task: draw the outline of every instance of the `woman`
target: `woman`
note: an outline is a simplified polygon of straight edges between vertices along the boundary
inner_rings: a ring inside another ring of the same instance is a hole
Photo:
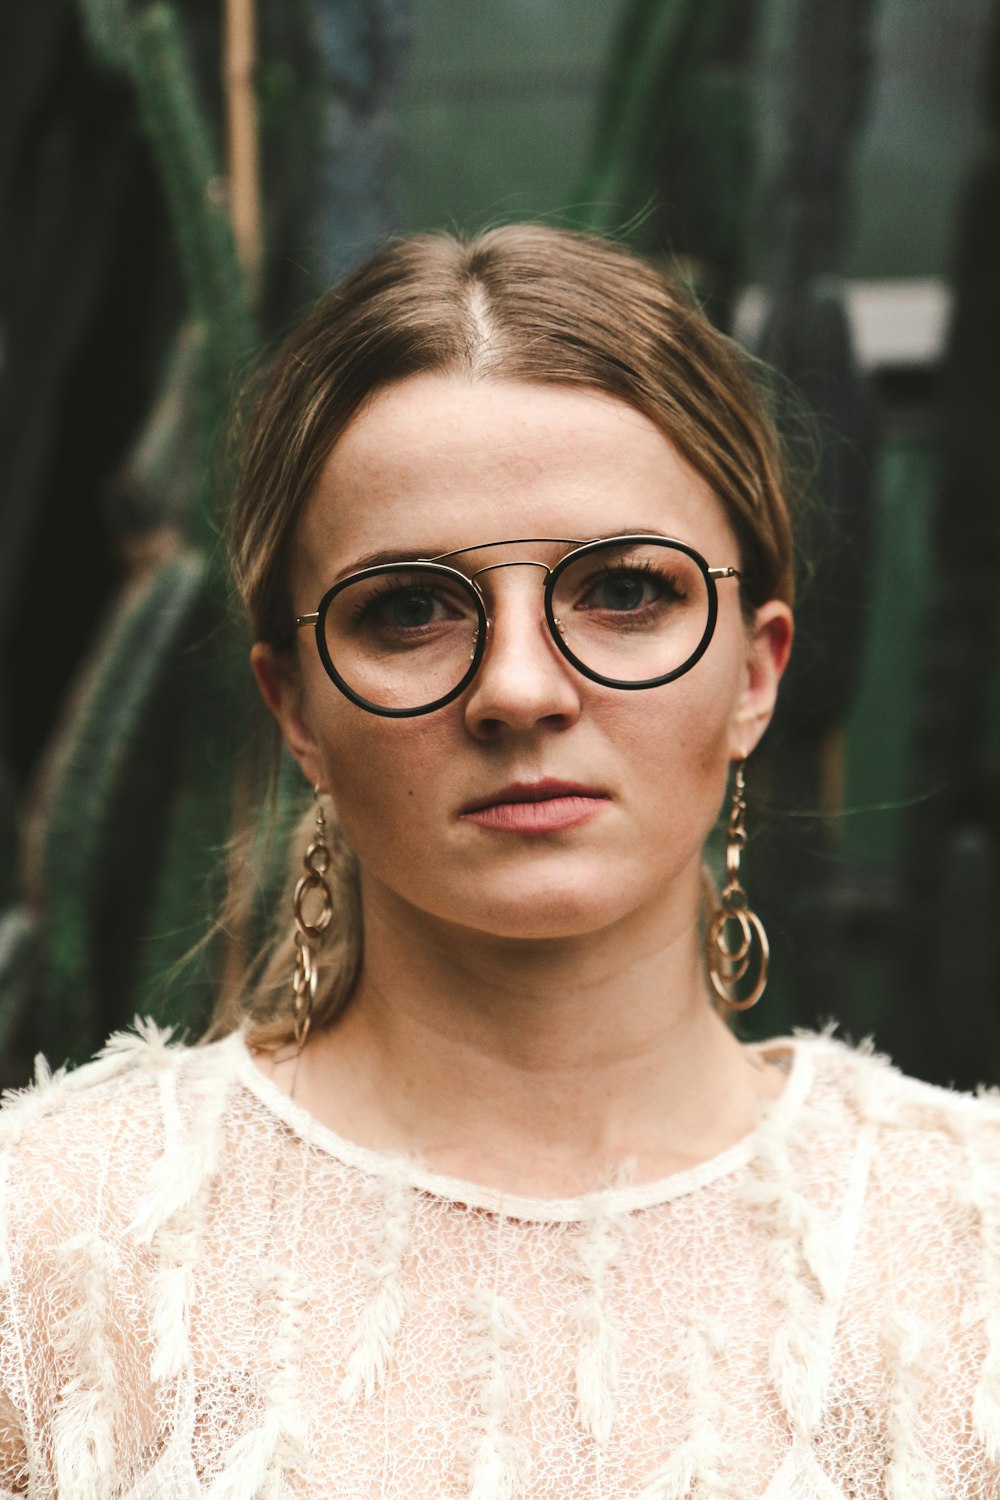
[[[250,419],[232,528],[234,570],[251,622],[256,681],[316,799],[297,848],[306,868],[264,978],[223,1011],[210,1045],[177,1049],[146,1025],[73,1075],[40,1085],[8,1110],[3,1172],[1,1483],[11,1495],[237,1500],[263,1496],[667,1500],[685,1495],[839,1499],[1000,1496],[1000,1120],[995,1104],[934,1091],[822,1036],[741,1046],[721,1014],[760,995],[767,943],[742,887],[743,765],[767,727],[792,638],[788,492],[772,427],[744,359],[647,266],[603,242],[540,228],[508,228],[465,244],[441,235],[392,246],[325,300],[279,356]],[[703,913],[702,844],[728,803],[728,875],[720,906]]]

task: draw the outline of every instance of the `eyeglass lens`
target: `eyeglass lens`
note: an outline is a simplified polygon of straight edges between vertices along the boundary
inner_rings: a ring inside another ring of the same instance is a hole
[[[678,673],[700,651],[711,619],[710,583],[699,563],[672,544],[646,541],[614,541],[588,549],[554,569],[549,585],[560,649],[583,670],[616,684],[638,686]],[[346,687],[368,703],[391,712],[414,711],[448,697],[469,675],[482,625],[482,610],[472,583],[452,569],[419,564],[382,570],[349,581],[329,598],[322,623],[327,657]]]

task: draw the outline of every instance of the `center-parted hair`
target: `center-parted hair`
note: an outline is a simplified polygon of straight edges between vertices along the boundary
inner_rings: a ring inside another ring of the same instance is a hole
[[[652,420],[717,494],[739,543],[749,605],[792,594],[792,549],[787,482],[781,450],[754,364],[653,266],[611,241],[542,226],[516,225],[495,229],[466,242],[446,234],[421,235],[389,245],[322,300],[279,352],[249,412],[241,446],[241,475],[228,529],[234,576],[255,637],[277,645],[290,635],[289,558],[299,515],[335,442],[362,406],[381,389],[417,373],[434,372],[590,388],[620,398]]]

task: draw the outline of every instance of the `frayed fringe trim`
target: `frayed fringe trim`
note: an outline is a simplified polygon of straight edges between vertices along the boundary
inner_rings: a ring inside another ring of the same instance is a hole
[[[278,1500],[281,1483],[281,1470],[275,1468],[275,1459],[282,1441],[281,1414],[276,1411],[270,1413],[260,1427],[238,1439],[229,1449],[224,1470],[206,1491],[205,1500],[261,1500]]]
[[[887,1432],[891,1455],[886,1472],[886,1500],[940,1500],[940,1493],[928,1464],[917,1445],[917,1435],[920,1431],[919,1402],[925,1383],[920,1367],[930,1368],[926,1356],[937,1340],[934,1330],[921,1319],[900,1309],[893,1309],[886,1317],[883,1327],[883,1340],[888,1366],[898,1372],[888,1401]]]
[[[276,1330],[271,1352],[271,1368],[266,1391],[269,1430],[273,1430],[275,1438],[268,1478],[272,1483],[291,1468],[303,1472],[307,1461],[307,1429],[303,1411],[300,1360],[301,1337],[305,1323],[305,1310],[311,1289],[299,1283],[293,1270],[285,1266],[275,1266],[266,1273],[261,1285],[264,1293],[274,1298],[276,1305]]]
[[[577,1310],[581,1339],[576,1368],[577,1419],[580,1426],[602,1445],[609,1440],[615,1422],[615,1397],[618,1384],[622,1338],[609,1317],[607,1307],[608,1275],[619,1253],[617,1230],[619,1220],[610,1207],[607,1193],[591,1195],[586,1204],[583,1234],[576,1247],[577,1266],[585,1281],[585,1290]]]
[[[689,1495],[700,1473],[702,1456],[699,1442],[692,1438],[682,1443],[668,1462],[657,1473],[651,1482],[640,1493],[637,1500],[682,1500]]]
[[[10,1259],[8,1194],[11,1153],[22,1133],[36,1120],[53,1108],[62,1096],[66,1070],[51,1071],[45,1058],[40,1053],[35,1060],[35,1078],[32,1086],[4,1094],[4,1108],[0,1120],[0,1291],[6,1290],[10,1283],[12,1272]]]
[[[771,1379],[796,1438],[806,1442],[821,1420],[828,1396],[829,1368],[826,1339],[821,1336],[841,1300],[846,1269],[835,1230],[824,1213],[798,1190],[791,1160],[788,1130],[776,1124],[761,1128],[757,1161],[763,1174],[743,1192],[745,1201],[762,1215],[771,1231],[768,1259],[773,1277],[775,1303],[786,1311],[773,1340],[769,1360]],[[804,1112],[797,1140],[808,1141],[810,1115]]]
[[[106,1339],[107,1315],[107,1251],[95,1232],[76,1236],[59,1247],[73,1304],[60,1318],[54,1330],[53,1349],[61,1368],[68,1373],[59,1390],[52,1425],[53,1459],[57,1490],[75,1500],[100,1500],[115,1475],[114,1417],[117,1386],[116,1366]]]
[[[232,1070],[225,1070],[201,1080],[193,1080],[191,1089],[196,1101],[195,1119],[186,1127],[181,1119],[176,1098],[176,1072],[164,1073],[161,1078],[161,1100],[165,1137],[164,1150],[154,1163],[148,1177],[146,1195],[127,1231],[140,1243],[150,1243],[161,1226],[168,1224],[180,1210],[195,1203],[204,1186],[217,1172],[221,1145],[220,1123],[228,1098]]]
[[[509,1351],[517,1339],[525,1337],[527,1330],[513,1307],[496,1293],[479,1289],[468,1297],[467,1306],[472,1318],[470,1361],[467,1370],[468,1378],[478,1386],[480,1414],[477,1424],[480,1433],[472,1459],[468,1500],[512,1500],[526,1476],[527,1468],[524,1456],[512,1437],[503,1431],[512,1400],[512,1374],[510,1368]]]
[[[691,1436],[682,1444],[641,1493],[637,1500],[683,1500],[695,1486],[703,1487],[714,1496],[729,1496],[732,1492],[722,1475],[724,1449],[719,1430],[722,1416],[722,1395],[714,1378],[717,1358],[723,1344],[722,1331],[712,1319],[703,1318],[692,1322],[685,1331],[676,1367],[677,1379],[688,1387],[691,1410]]]
[[[165,1147],[150,1170],[146,1194],[128,1230],[140,1244],[150,1244],[158,1257],[150,1288],[150,1314],[155,1343],[151,1372],[154,1381],[177,1379],[192,1364],[189,1337],[190,1311],[194,1290],[194,1272],[204,1231],[204,1210],[210,1184],[218,1171],[221,1146],[221,1121],[228,1099],[231,1077],[230,1069],[190,1081],[196,1117],[185,1127],[177,1100],[177,1069],[161,1072],[159,1083]]]
[[[24,1131],[38,1119],[55,1110],[66,1097],[99,1085],[144,1063],[160,1066],[173,1063],[176,1050],[169,1048],[173,1030],[159,1028],[153,1021],[136,1017],[133,1031],[114,1033],[92,1061],[70,1070],[63,1066],[53,1072],[43,1054],[36,1056],[34,1082],[24,1089],[8,1091],[2,1097],[3,1109],[0,1118],[0,1290],[9,1284],[11,1271],[7,1238],[7,1195],[10,1152]]]
[[[276,1500],[284,1493],[283,1476],[292,1471],[306,1476],[308,1469],[308,1434],[303,1409],[299,1349],[310,1289],[299,1284],[289,1267],[277,1266],[268,1268],[261,1277],[260,1291],[276,1300],[276,1332],[271,1351],[271,1369],[266,1388],[266,1416],[257,1428],[236,1440],[227,1453],[223,1471],[207,1490],[205,1500]]]
[[[402,1272],[411,1237],[413,1195],[409,1185],[410,1165],[402,1158],[388,1164],[377,1185],[382,1207],[379,1229],[380,1244],[371,1271],[372,1294],[359,1322],[348,1358],[344,1377],[339,1388],[339,1399],[350,1406],[361,1399],[370,1400],[386,1381],[394,1343],[403,1319],[405,1306]]]

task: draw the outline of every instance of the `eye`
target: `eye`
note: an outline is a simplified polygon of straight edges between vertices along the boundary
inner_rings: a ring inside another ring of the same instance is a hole
[[[593,592],[592,600],[597,606],[616,611],[628,611],[636,609],[649,600],[648,582],[632,573],[621,572],[606,577]]]
[[[588,582],[577,603],[576,608],[603,610],[615,613],[630,613],[684,599],[685,592],[668,570],[647,562],[623,562],[608,567]]]
[[[470,614],[470,604],[458,590],[437,579],[417,579],[381,578],[374,585],[370,582],[346,591],[345,605],[349,599],[351,625],[356,629],[405,634],[415,633],[464,619]]]
[[[401,627],[416,627],[425,626],[433,622],[440,604],[427,589],[395,589],[384,599],[382,606],[382,614],[392,623]]]

